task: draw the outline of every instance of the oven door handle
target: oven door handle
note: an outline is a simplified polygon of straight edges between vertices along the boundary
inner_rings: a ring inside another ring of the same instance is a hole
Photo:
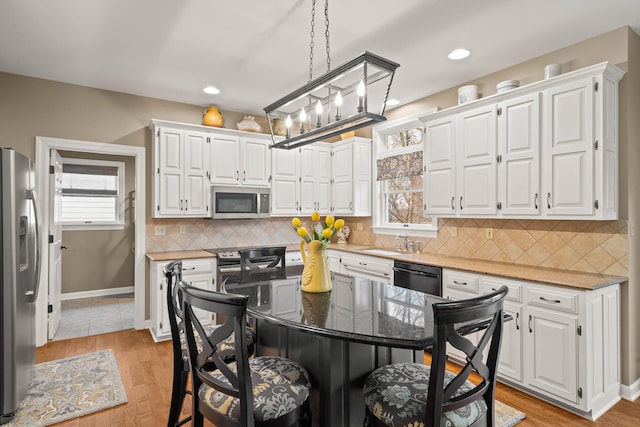
[[[415,270],[411,270],[399,267],[393,267],[394,272],[406,273],[410,274],[423,276],[425,277],[440,278],[440,275],[436,274],[419,271]]]

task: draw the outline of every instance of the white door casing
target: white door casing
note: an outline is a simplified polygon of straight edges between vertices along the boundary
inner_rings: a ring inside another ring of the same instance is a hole
[[[41,196],[42,224],[49,224],[49,216],[50,193],[49,184],[49,154],[52,149],[59,150],[128,156],[135,157],[135,195],[134,214],[135,241],[134,256],[134,305],[135,309],[134,326],[137,330],[146,328],[145,317],[145,259],[146,245],[145,236],[146,190],[145,177],[146,171],[145,148],[132,146],[36,136],[36,189]],[[36,301],[36,346],[41,346],[47,343],[48,317],[47,310],[48,296],[46,292],[40,292]],[[48,280],[49,262],[48,257],[43,257],[42,269],[39,286],[48,289]],[[48,233],[42,233],[40,244],[43,251],[48,247]]]
[[[62,158],[56,150],[51,150],[50,155],[50,204],[49,225],[48,223],[49,234],[52,238],[48,246],[49,256],[49,287],[48,291],[49,299],[48,304],[51,308],[48,317],[48,338],[52,340],[59,326],[61,315],[61,300],[62,236],[61,211],[62,193]]]

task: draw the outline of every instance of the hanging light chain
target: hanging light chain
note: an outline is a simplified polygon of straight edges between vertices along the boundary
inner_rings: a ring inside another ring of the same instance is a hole
[[[330,54],[329,35],[330,37],[329,28],[329,21],[328,4],[328,0],[325,0],[325,27],[326,27],[325,31],[326,45],[327,67],[328,72],[331,68],[330,58]]]
[[[315,10],[316,0],[312,0],[311,20],[310,43],[310,53],[309,60],[310,58],[309,67],[309,83],[313,78],[313,59],[314,41],[314,37],[315,15]]]

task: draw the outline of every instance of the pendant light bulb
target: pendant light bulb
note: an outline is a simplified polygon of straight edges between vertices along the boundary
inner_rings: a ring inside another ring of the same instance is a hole
[[[303,108],[300,113],[300,114],[299,118],[301,122],[305,122],[306,120],[306,112]]]
[[[285,124],[286,128],[291,128],[292,124],[292,120],[290,115],[287,115],[287,118],[285,120]]]
[[[357,89],[357,93],[359,97],[363,97],[365,94],[365,86],[363,80],[361,80],[359,84]]]
[[[340,107],[342,104],[342,98],[341,93],[339,90],[335,98],[335,103],[337,107]]]
[[[318,115],[322,114],[323,110],[322,105],[320,101],[319,100],[316,106],[316,112]]]

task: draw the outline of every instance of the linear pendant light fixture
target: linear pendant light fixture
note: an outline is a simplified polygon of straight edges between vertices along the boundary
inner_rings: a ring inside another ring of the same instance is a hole
[[[329,39],[328,0],[325,0],[325,30],[327,58],[327,73],[313,80],[313,39],[315,19],[315,0],[312,3],[311,38],[311,48],[309,72],[309,82],[303,86],[264,108],[268,121],[273,143],[272,148],[292,149],[315,142],[320,141],[386,120],[384,113],[390,89],[398,64],[367,51],[354,59],[331,70],[330,66]],[[285,138],[274,135],[273,119],[282,119],[286,128]]]

